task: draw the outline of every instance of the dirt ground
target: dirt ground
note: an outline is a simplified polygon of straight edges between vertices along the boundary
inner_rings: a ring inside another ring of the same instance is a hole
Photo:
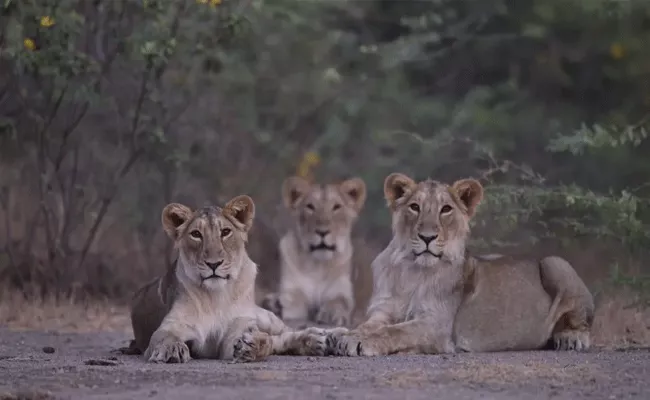
[[[449,400],[472,399],[512,399],[520,400],[545,398],[560,399],[650,399],[650,351],[643,349],[620,351],[595,350],[588,353],[559,353],[551,351],[486,354],[461,354],[445,356],[395,356],[370,358],[298,357],[273,357],[263,362],[248,364],[231,364],[226,362],[206,360],[193,360],[183,365],[154,365],[145,363],[141,357],[116,354],[113,350],[127,344],[130,334],[118,332],[90,333],[62,333],[35,331],[13,331],[0,328],[0,399],[134,399],[141,398],[164,399],[288,399],[292,398],[327,399],[433,399]]]

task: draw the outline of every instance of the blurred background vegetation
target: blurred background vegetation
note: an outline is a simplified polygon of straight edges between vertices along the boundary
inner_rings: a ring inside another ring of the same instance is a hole
[[[27,294],[125,299],[142,283],[165,268],[171,248],[160,227],[160,211],[167,202],[178,201],[195,207],[245,193],[255,198],[258,211],[250,246],[251,257],[260,264],[262,285],[273,286],[277,269],[277,242],[287,226],[280,199],[281,180],[296,173],[327,182],[360,175],[368,186],[368,201],[355,231],[356,241],[368,254],[358,265],[363,269],[390,238],[389,216],[382,193],[383,177],[395,171],[447,181],[470,176],[481,179],[488,195],[474,222],[473,249],[482,252],[560,254],[571,260],[594,291],[613,281],[644,290],[648,268],[643,262],[648,253],[650,85],[650,3],[646,0],[132,0],[2,0],[0,10],[0,281]]]

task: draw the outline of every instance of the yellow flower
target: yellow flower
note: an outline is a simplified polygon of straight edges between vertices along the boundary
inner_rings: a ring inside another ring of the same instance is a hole
[[[23,42],[24,46],[27,50],[34,51],[36,48],[35,42],[31,39],[29,38],[25,38]]]
[[[318,165],[320,162],[320,158],[318,154],[316,152],[310,151],[305,154],[303,158],[304,162],[305,162],[312,166]]]
[[[297,171],[297,175],[307,179],[311,177],[311,172],[312,168],[316,166],[320,163],[320,157],[316,152],[310,151],[305,153],[298,166]]]
[[[222,2],[222,0],[210,0],[211,5],[213,6],[217,6],[221,4]]]
[[[40,18],[40,25],[43,27],[48,28],[54,25],[55,23],[54,19],[52,17],[48,16],[44,16]]]
[[[618,60],[624,57],[625,55],[625,50],[623,46],[619,43],[615,43],[611,45],[609,50],[610,54],[614,59]]]

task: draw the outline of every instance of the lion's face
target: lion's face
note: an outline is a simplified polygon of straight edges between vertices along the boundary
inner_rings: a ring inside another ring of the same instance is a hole
[[[450,186],[433,180],[427,180],[417,183],[403,174],[394,173],[387,177],[384,184],[385,196],[392,213],[393,234],[401,249],[408,253],[415,263],[422,266],[433,267],[442,261],[454,263],[464,258],[465,246],[469,233],[469,222],[483,196],[483,188],[478,181],[471,179],[459,180]]]
[[[352,228],[365,201],[366,195],[365,183],[359,178],[349,179],[337,184],[313,184],[299,177],[291,177],[284,181],[282,189],[284,204],[291,212],[295,222],[299,244],[305,252],[315,259],[324,261],[329,260],[348,249],[350,245],[350,236]]]
[[[179,251],[179,262],[178,267],[183,269],[181,273],[193,284],[210,289],[217,289],[237,280],[242,263],[246,255],[247,234],[252,225],[255,211],[254,204],[251,198],[247,196],[238,196],[228,202],[223,209],[214,206],[206,207],[193,211],[186,206],[176,203],[169,204],[164,209],[162,215],[162,224],[169,237],[175,241],[175,246]]]

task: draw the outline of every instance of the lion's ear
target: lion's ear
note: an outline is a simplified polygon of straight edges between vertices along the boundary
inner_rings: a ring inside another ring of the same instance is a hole
[[[192,210],[187,206],[177,203],[171,203],[164,207],[162,214],[162,222],[163,228],[166,233],[171,239],[176,240],[178,237],[178,228],[192,217]]]
[[[384,194],[388,205],[391,209],[395,208],[397,202],[401,199],[409,195],[417,187],[417,183],[406,175],[399,173],[393,173],[386,177],[384,184]]]
[[[229,201],[225,206],[222,213],[234,224],[241,229],[246,232],[252,227],[255,214],[255,206],[252,198],[246,195],[240,195]]]
[[[311,186],[309,182],[305,179],[297,176],[287,178],[283,183],[282,188],[282,193],[283,201],[286,208],[293,209],[308,192]]]
[[[366,187],[365,182],[359,177],[355,178],[348,179],[340,183],[339,188],[344,197],[353,207],[358,213],[361,210],[365,202],[366,198]]]
[[[463,204],[467,209],[467,213],[471,218],[475,213],[477,207],[483,198],[483,188],[480,182],[474,179],[464,179],[456,181],[452,186],[452,189],[457,195]]]

